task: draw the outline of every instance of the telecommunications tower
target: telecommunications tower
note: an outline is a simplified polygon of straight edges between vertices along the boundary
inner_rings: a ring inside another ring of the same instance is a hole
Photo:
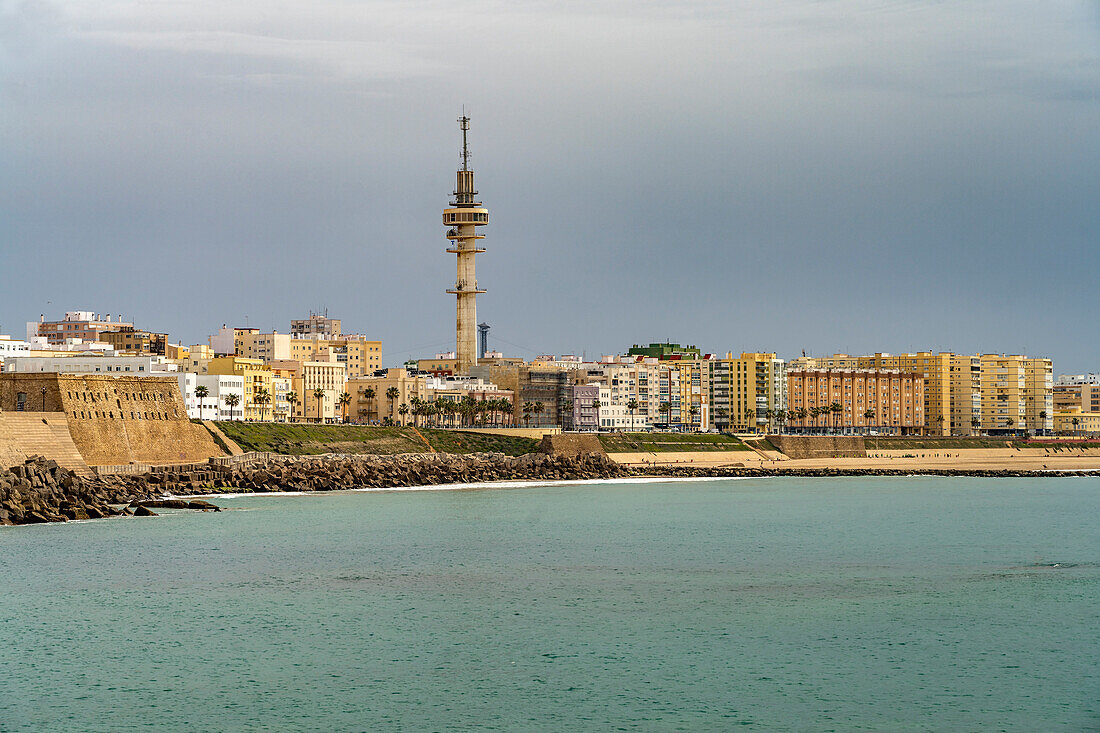
[[[485,251],[478,242],[485,237],[475,228],[487,224],[488,212],[475,198],[477,194],[474,184],[474,173],[469,168],[469,152],[467,138],[470,118],[464,115],[458,119],[462,134],[462,168],[457,173],[457,181],[450,207],[443,210],[443,224],[449,228],[446,235],[450,243],[446,252],[457,254],[457,275],[454,287],[446,292],[456,295],[456,373],[464,375],[477,363],[477,338],[476,294],[486,292],[478,288],[475,270],[475,255]]]

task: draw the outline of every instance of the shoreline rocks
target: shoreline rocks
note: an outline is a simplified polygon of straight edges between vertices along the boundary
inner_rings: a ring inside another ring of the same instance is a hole
[[[219,512],[218,506],[200,499],[185,500],[178,497],[224,492],[299,492],[511,481],[560,481],[641,477],[664,478],[908,476],[921,475],[952,477],[1028,477],[1097,476],[1097,472],[1081,471],[1054,472],[1002,469],[932,469],[772,468],[669,466],[625,467],[603,454],[558,455],[534,454],[512,457],[497,453],[461,454],[274,456],[248,464],[210,467],[182,472],[111,475],[84,478],[39,455],[28,459],[24,464],[0,470],[0,524],[26,524],[73,521],[118,516],[156,516],[153,508],[175,508]]]

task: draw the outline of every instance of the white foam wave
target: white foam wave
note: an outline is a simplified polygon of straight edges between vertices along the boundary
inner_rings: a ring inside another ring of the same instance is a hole
[[[208,498],[234,499],[252,497],[321,496],[334,493],[357,493],[466,490],[487,489],[514,489],[556,486],[665,483],[706,482],[740,480],[770,477],[631,477],[600,479],[531,481],[497,481],[390,487],[371,487],[355,488],[331,491],[295,492],[253,492],[206,494],[201,496]],[[193,496],[170,497],[171,498],[198,498]]]

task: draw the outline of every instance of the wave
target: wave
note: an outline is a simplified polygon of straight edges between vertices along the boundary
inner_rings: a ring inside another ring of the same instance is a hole
[[[624,484],[708,482],[721,481],[736,481],[773,477],[631,477],[623,478],[568,480],[496,481],[388,487],[368,487],[321,491],[212,493],[201,495],[210,498],[233,499],[251,497],[317,496],[335,493],[364,493],[387,492],[473,490],[482,489],[512,489],[576,485]],[[192,496],[170,497],[171,498],[197,498],[197,494]]]

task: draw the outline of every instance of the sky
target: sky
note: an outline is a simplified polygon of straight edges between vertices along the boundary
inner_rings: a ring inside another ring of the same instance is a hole
[[[715,352],[774,351],[783,356],[939,350],[1020,353],[1054,358],[1056,374],[1100,371],[1100,2],[1088,1],[723,0],[719,1],[292,2],[284,0],[0,0],[0,331],[22,337],[26,322],[76,309],[118,314],[185,344],[202,343],[224,323],[287,331],[290,320],[324,308],[348,330],[382,339],[386,365],[454,348],[454,255],[447,255],[442,217],[459,163],[458,115],[471,115],[471,162],[490,221],[478,263],[478,318],[491,324],[490,345],[510,355],[622,353],[634,343],[669,340]]]

